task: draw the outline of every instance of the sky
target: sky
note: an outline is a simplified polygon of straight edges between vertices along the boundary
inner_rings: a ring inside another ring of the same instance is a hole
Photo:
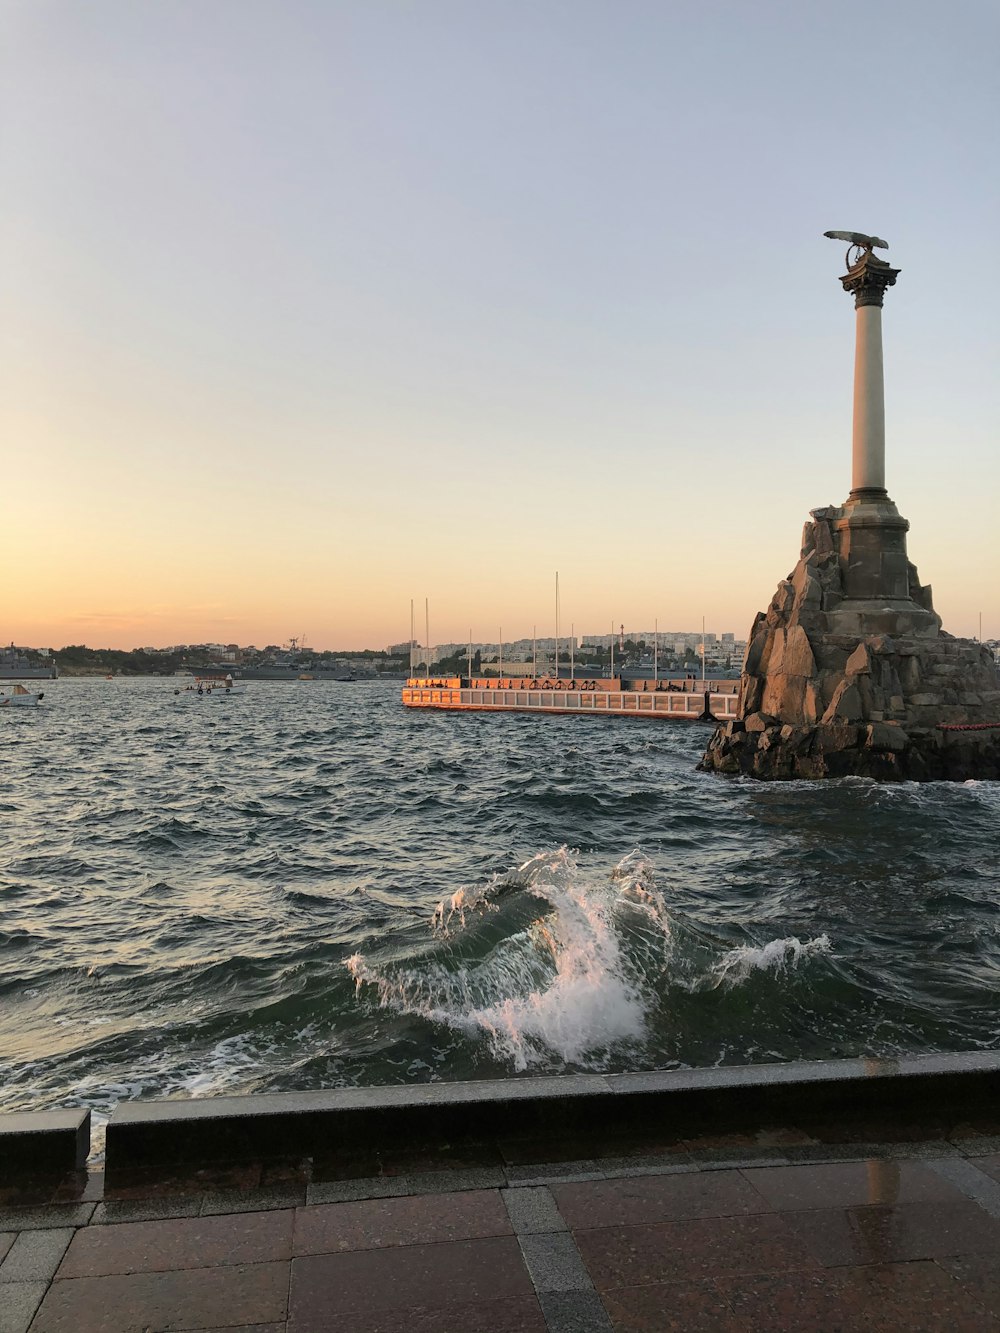
[[[36,645],[155,646],[194,641],[281,642],[296,634],[316,648],[377,647],[408,638],[410,599],[430,598],[432,643],[552,633],[554,572],[559,571],[563,629],[597,633],[615,626],[745,632],[796,560],[809,509],[843,501],[850,487],[854,304],[839,286],[845,247],[822,237],[832,227],[883,235],[901,275],[884,306],[888,488],[910,525],[909,551],[952,633],[999,636],[1000,272],[1000,8],[994,0],[872,0],[868,4],[758,0],[0,0],[0,556],[0,640]]]

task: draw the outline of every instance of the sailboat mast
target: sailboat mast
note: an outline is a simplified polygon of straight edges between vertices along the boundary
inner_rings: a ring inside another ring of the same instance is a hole
[[[557,680],[559,676],[559,578],[558,571],[556,571],[555,578],[555,660],[554,658],[555,669],[554,673]]]
[[[701,674],[702,682],[704,682],[706,677],[705,650],[705,618],[702,616],[702,635],[701,644],[702,670]]]

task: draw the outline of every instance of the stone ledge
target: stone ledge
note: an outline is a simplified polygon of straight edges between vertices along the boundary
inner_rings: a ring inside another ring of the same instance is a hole
[[[766,1126],[834,1121],[848,1132],[882,1116],[898,1127],[932,1128],[940,1120],[990,1111],[1000,1096],[1000,1054],[980,1053],[849,1060],[621,1074],[339,1090],[195,1100],[120,1104],[107,1126],[107,1179],[138,1166],[165,1166],[317,1153],[352,1155],[377,1148],[423,1147],[431,1151],[458,1144],[524,1137],[559,1139],[575,1132],[601,1132],[612,1145],[616,1136],[650,1131],[677,1141],[706,1133],[749,1133]]]
[[[61,1174],[83,1169],[90,1149],[90,1110],[76,1108],[45,1112],[19,1112],[0,1115],[0,1180],[13,1179],[20,1175],[39,1173]]]

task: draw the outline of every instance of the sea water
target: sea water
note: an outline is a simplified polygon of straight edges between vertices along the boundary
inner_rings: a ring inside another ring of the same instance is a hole
[[[0,716],[0,1110],[90,1105],[99,1124],[118,1100],[589,1071],[614,1071],[997,1046],[1000,1030],[1000,784],[876,785],[864,780],[764,785],[695,771],[710,731],[704,724],[628,719],[405,711],[394,683],[254,682],[240,698],[178,694],[175,680],[48,681],[42,707]]]

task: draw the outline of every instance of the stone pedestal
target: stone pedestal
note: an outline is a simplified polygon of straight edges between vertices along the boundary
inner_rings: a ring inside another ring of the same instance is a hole
[[[1000,675],[989,651],[977,643],[942,633],[929,586],[921,585],[905,548],[906,521],[896,515],[896,527],[875,526],[871,531],[894,533],[883,583],[899,594],[898,560],[903,560],[906,596],[850,597],[855,533],[848,520],[857,510],[848,505],[818,509],[804,529],[800,559],[788,579],[782,580],[766,613],[759,614],[752,629],[743,666],[737,720],[719,727],[701,764],[704,769],[764,778],[818,778],[854,774],[883,779],[1000,778]],[[877,567],[881,555],[876,541],[869,554]]]

